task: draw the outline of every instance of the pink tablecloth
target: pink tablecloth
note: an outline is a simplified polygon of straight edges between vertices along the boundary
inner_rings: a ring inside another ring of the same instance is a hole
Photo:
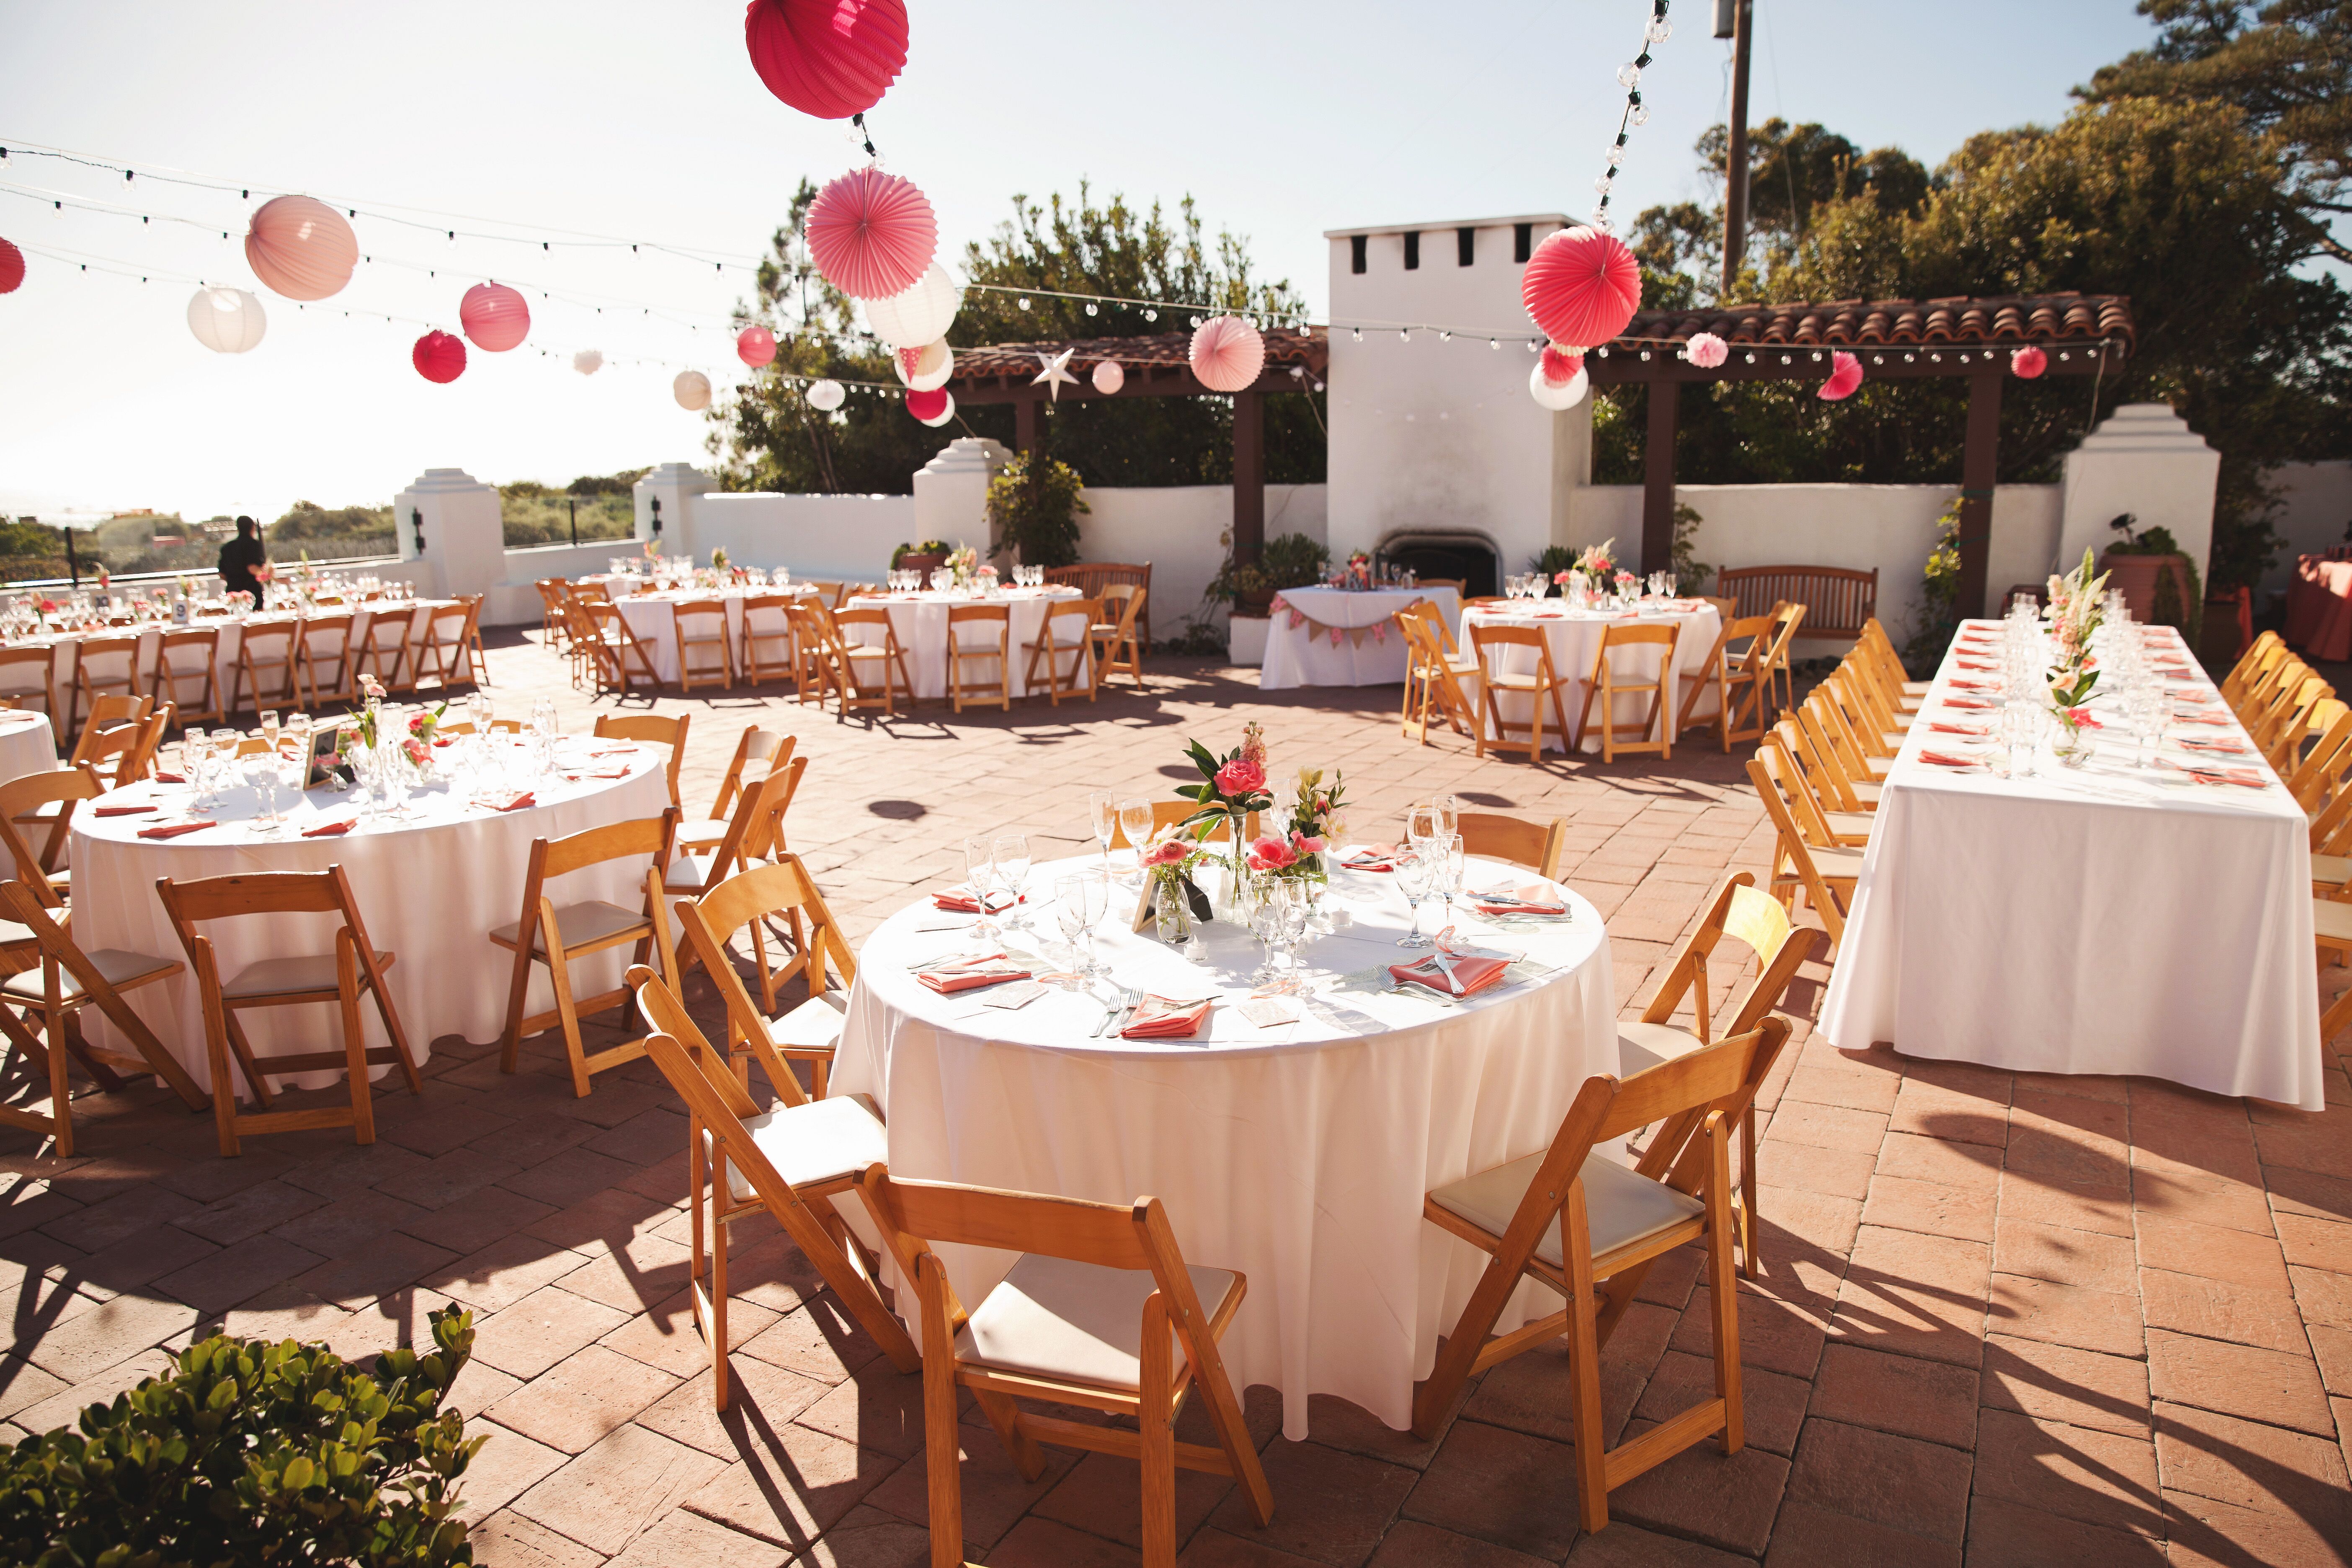
[[[2307,554],[2298,558],[2296,574],[2288,590],[2284,637],[2289,645],[2318,661],[2339,661],[2352,657],[2352,560],[2335,559]]]

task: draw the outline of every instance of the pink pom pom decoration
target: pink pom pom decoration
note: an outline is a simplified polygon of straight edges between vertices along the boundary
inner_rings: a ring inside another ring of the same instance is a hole
[[[285,297],[306,301],[329,298],[347,285],[359,258],[356,237],[341,213],[309,196],[284,195],[267,202],[254,213],[244,246],[248,261],[262,284]]]
[[[1725,340],[1715,334],[1704,331],[1693,335],[1687,342],[1686,347],[1689,362],[1699,368],[1712,369],[1723,365],[1728,358],[1729,349]]]
[[[457,378],[465,369],[467,357],[464,342],[459,338],[434,329],[416,340],[412,354],[413,363],[418,374],[429,381],[438,384],[446,384]]]
[[[810,209],[806,223],[808,247],[820,272],[845,293],[861,300],[886,299],[903,293],[923,277],[937,249],[937,226],[933,210],[922,193],[907,180],[868,166],[838,177],[824,187]]]
[[[2011,372],[2022,379],[2035,379],[2043,374],[2046,370],[2048,362],[2046,353],[2039,347],[2029,344],[2015,351],[2012,354],[2011,363]]]
[[[949,405],[949,395],[942,387],[926,392],[910,390],[906,395],[906,406],[911,416],[927,424],[932,423],[940,418]]]
[[[1265,342],[1255,328],[1238,317],[1222,316],[1206,321],[1192,336],[1189,359],[1195,377],[1210,391],[1234,394],[1250,387],[1257,379],[1265,365]]]
[[[1548,343],[1540,352],[1538,367],[1545,381],[1553,387],[1564,386],[1583,368],[1583,354],[1573,351],[1564,351]]]
[[[772,333],[763,326],[752,325],[745,328],[739,333],[736,345],[739,357],[746,366],[755,369],[765,366],[776,359],[777,342]]]
[[[1851,395],[1864,382],[1864,372],[1858,358],[1850,353],[1840,351],[1832,353],[1832,374],[1818,390],[1817,396],[1823,401],[1840,401]]]
[[[1613,237],[1588,226],[1555,231],[1538,247],[1523,275],[1522,296],[1528,312],[1553,342],[1581,349],[1605,344],[1622,332],[1640,305],[1642,294],[1639,264],[1626,245]]]
[[[478,347],[489,352],[506,352],[523,342],[530,329],[530,315],[524,297],[513,288],[487,281],[469,288],[462,298],[459,314],[464,334]]]
[[[1097,392],[1105,395],[1116,395],[1123,387],[1125,377],[1123,366],[1115,360],[1104,360],[1097,363],[1091,374],[1091,383]]]
[[[0,294],[14,292],[22,283],[26,275],[26,264],[23,253],[17,247],[5,239],[0,239]]]
[[[908,21],[903,0],[751,0],[746,12],[745,31],[749,56],[761,80],[776,97],[796,110],[821,119],[845,119],[874,106],[904,68],[907,55]]]

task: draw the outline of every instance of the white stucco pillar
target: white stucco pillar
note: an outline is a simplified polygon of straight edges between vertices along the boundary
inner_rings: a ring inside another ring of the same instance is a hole
[[[952,441],[913,476],[916,537],[909,543],[935,538],[950,544],[971,543],[982,547],[983,554],[993,554],[995,545],[986,510],[986,493],[990,482],[1013,457],[1007,448],[990,438],[966,437]]]
[[[2181,551],[2196,563],[2201,579],[2207,579],[2220,456],[2168,405],[2160,404],[2122,405],[2063,460],[2062,518],[2056,571],[2079,563],[2086,547],[2095,555],[2119,538],[2109,523],[2122,513],[2134,513],[2136,531],[2159,526],[2169,530]]]
[[[394,510],[400,561],[419,563],[421,570],[415,579],[420,588],[438,597],[488,592],[505,580],[505,564],[500,498],[497,489],[456,468],[428,469],[394,498]],[[420,527],[425,543],[421,552],[418,547]]]
[[[694,514],[694,500],[703,493],[715,488],[709,478],[688,463],[672,462],[653,468],[633,487],[635,518],[635,536],[640,542],[655,538],[655,503],[658,501],[658,552],[667,555],[688,555],[700,562],[706,552],[698,547]]]

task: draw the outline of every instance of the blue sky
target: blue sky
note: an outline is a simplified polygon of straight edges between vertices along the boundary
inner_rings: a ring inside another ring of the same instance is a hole
[[[201,10],[119,0],[0,0],[0,145],[43,144],[330,196],[756,255],[803,174],[823,180],[860,159],[843,127],[802,117],[766,94],[744,57],[740,4],[410,0],[394,7],[250,0]],[[1144,6],[1058,0],[913,0],[908,69],[869,118],[888,167],[920,184],[940,214],[945,256],[1002,220],[1013,193],[1074,192],[1081,177],[1138,201],[1194,195],[1211,222],[1247,236],[1261,269],[1296,281],[1319,310],[1326,296],[1324,228],[1546,210],[1586,213],[1622,98],[1613,73],[1638,48],[1646,0],[1426,5],[1313,0]],[[561,353],[475,354],[458,383],[431,386],[407,363],[416,327],[342,319],[343,306],[455,325],[465,279],[364,266],[342,296],[306,311],[265,292],[269,335],[248,355],[215,356],[184,325],[192,284],[85,275],[36,254],[26,287],[0,300],[0,510],[132,508],[274,516],[294,499],[379,503],[425,468],[458,465],[487,479],[548,479],[702,456],[703,422],[674,405],[669,379],[689,363],[723,385],[736,365],[719,321],[748,280],[682,260],[446,239],[361,220],[361,247],[374,255],[615,300],[604,315],[532,292],[533,343]],[[1750,117],[1817,120],[1865,146],[1896,144],[1932,164],[1974,131],[2063,116],[2071,87],[2151,36],[2128,0],[1979,0],[1961,12],[1916,0],[1760,0]],[[43,187],[218,225],[212,232],[70,211],[0,191],[0,237],[252,288],[237,243],[250,203],[17,156],[0,174],[0,187]],[[1710,38],[1706,0],[1683,0],[1644,85],[1654,118],[1635,133],[1614,205],[1621,212],[1702,194],[1691,144],[1726,109],[1728,46]],[[585,346],[677,363],[576,375],[568,356]],[[624,300],[707,326],[623,319]]]

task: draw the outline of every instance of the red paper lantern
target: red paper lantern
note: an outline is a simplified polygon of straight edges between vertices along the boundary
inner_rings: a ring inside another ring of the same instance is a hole
[[[429,331],[416,340],[412,355],[413,363],[420,375],[436,384],[446,384],[454,381],[465,369],[467,355],[463,340],[436,329]]]
[[[1570,351],[1564,352],[1548,343],[1540,352],[1538,366],[1546,382],[1555,387],[1565,386],[1583,367],[1583,354]]]
[[[20,287],[26,275],[26,261],[23,254],[17,247],[5,239],[0,239],[0,294],[14,292]]]
[[[2043,374],[2047,367],[2047,354],[2040,347],[2029,344],[2014,351],[2010,363],[2013,374],[2023,379],[2035,379]]]
[[[789,106],[819,119],[845,119],[874,106],[905,66],[908,26],[903,0],[751,0],[746,14],[746,41],[752,65],[768,89]]]
[[[949,395],[943,387],[927,391],[908,391],[906,395],[906,406],[911,416],[927,424],[940,420],[949,406]]]
[[[530,329],[530,314],[523,295],[508,286],[485,281],[467,289],[461,300],[460,319],[465,336],[486,352],[504,352],[515,348],[524,341]]]
[[[285,297],[306,301],[329,298],[347,286],[359,258],[355,235],[341,212],[308,196],[287,195],[269,200],[254,213],[245,245],[247,258],[263,285]]]
[[[1832,375],[1818,389],[1817,395],[1822,401],[1840,401],[1851,395],[1864,382],[1864,373],[1860,361],[1852,353],[1841,351],[1832,353]]]
[[[1639,263],[1628,247],[1612,236],[1587,226],[1556,231],[1538,247],[1522,277],[1523,302],[1529,314],[1553,342],[1584,350],[1608,342],[1622,332],[1640,305],[1642,294]]]
[[[1238,393],[1255,383],[1264,367],[1265,353],[1264,340],[1256,329],[1239,317],[1222,316],[1210,319],[1192,333],[1190,347],[1190,362],[1195,377],[1213,393]]]
[[[806,220],[807,244],[819,271],[840,290],[860,300],[887,299],[905,292],[924,276],[937,248],[937,225],[930,204],[912,183],[868,165],[830,181],[813,204]]]
[[[749,367],[755,369],[765,366],[774,360],[778,352],[776,340],[772,332],[762,326],[751,325],[740,331],[737,341],[737,350],[740,359]]]

